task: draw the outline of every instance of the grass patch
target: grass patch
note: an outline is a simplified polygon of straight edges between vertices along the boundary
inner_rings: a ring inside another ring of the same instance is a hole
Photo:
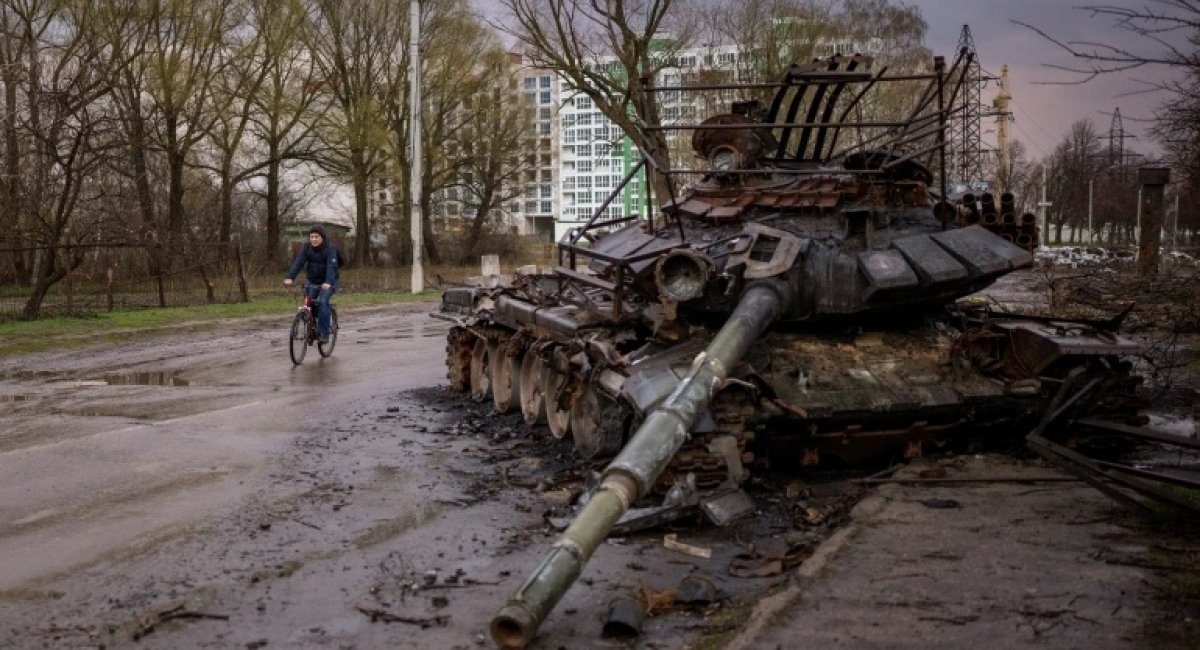
[[[0,356],[75,347],[99,341],[114,341],[143,336],[156,331],[189,325],[198,330],[214,327],[226,320],[278,315],[283,320],[289,319],[299,303],[298,292],[284,297],[273,297],[257,299],[251,302],[146,309],[120,310],[76,317],[63,316],[29,321],[0,321]],[[427,291],[421,294],[371,292],[337,294],[334,300],[335,305],[342,308],[431,300],[440,296],[438,292]]]

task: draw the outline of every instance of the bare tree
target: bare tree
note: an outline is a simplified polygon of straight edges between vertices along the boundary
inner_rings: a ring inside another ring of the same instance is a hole
[[[1093,4],[1081,5],[1075,8],[1090,19],[1108,22],[1121,33],[1133,37],[1130,45],[1089,40],[1075,41],[1062,40],[1043,29],[1022,21],[1013,21],[1050,41],[1075,60],[1074,64],[1049,64],[1048,67],[1073,74],[1068,83],[1084,83],[1102,75],[1158,66],[1190,71],[1200,67],[1200,52],[1196,50],[1197,36],[1200,32],[1200,5],[1193,0],[1147,0],[1143,3],[1125,5],[1115,4]]]
[[[214,162],[203,167],[219,178],[219,201],[218,240],[224,244],[231,240],[235,189],[253,178],[262,177],[266,180],[266,252],[269,263],[279,262],[280,212],[279,187],[281,170],[288,161],[313,159],[315,144],[312,134],[321,114],[314,62],[301,51],[301,32],[305,27],[306,15],[298,0],[245,0],[245,13],[225,54],[230,60],[223,68],[211,98],[214,121],[210,133]]]
[[[280,258],[281,222],[285,209],[282,175],[288,163],[312,161],[318,158],[319,143],[314,133],[329,107],[326,93],[322,92],[317,64],[304,50],[303,30],[307,28],[305,9],[298,0],[281,3],[274,0],[253,0],[251,22],[263,44],[261,52],[267,76],[256,93],[246,97],[254,107],[249,117],[258,163],[242,172],[262,177],[265,187],[265,248],[268,265],[276,265]]]
[[[320,132],[326,149],[317,161],[324,169],[352,183],[355,200],[355,258],[364,261],[369,260],[371,223],[367,202],[370,180],[382,169],[388,137],[385,120],[379,98],[384,91],[389,68],[396,64],[406,25],[405,14],[393,0],[361,0],[354,2],[339,0],[310,0],[308,10],[310,26],[305,32],[307,49],[320,71],[319,84],[337,109],[326,112]]]
[[[1088,180],[1096,177],[1104,166],[1096,127],[1091,120],[1080,120],[1073,123],[1070,130],[1046,162],[1049,186],[1048,191],[1053,197],[1052,205],[1047,214],[1046,242],[1050,241],[1051,231],[1056,242],[1063,242],[1063,228],[1069,225],[1076,229],[1086,218],[1088,206]]]
[[[996,163],[994,171],[994,184],[1003,192],[1017,192],[1017,188],[1024,186],[1029,173],[1029,162],[1025,145],[1020,140],[1012,139],[1008,141],[1007,149],[995,157]],[[1025,196],[1019,196],[1017,207],[1018,213],[1025,211],[1027,203]]]
[[[665,133],[657,129],[662,122],[655,94],[643,92],[640,78],[653,79],[682,50],[689,46],[699,31],[699,18],[686,0],[500,0],[513,16],[513,26],[506,29],[526,51],[534,66],[554,71],[565,80],[569,89],[590,98],[596,108],[627,135],[645,153],[655,170],[652,183],[655,195],[661,200],[674,193],[673,181],[662,171],[670,168],[670,153]]]
[[[459,133],[468,125],[462,118],[462,107],[478,99],[485,85],[480,62],[490,53],[500,47],[493,33],[478,19],[466,0],[434,0],[422,3],[422,22],[420,50],[422,54],[422,185],[423,248],[429,260],[436,263],[441,256],[431,226],[432,196],[455,182],[462,160],[452,152]],[[388,71],[387,90],[379,99],[385,111],[390,138],[390,151],[396,174],[394,183],[400,197],[396,232],[398,240],[404,240],[411,223],[411,165],[408,51],[406,46]]]
[[[185,168],[194,163],[195,147],[209,135],[213,119],[210,100],[220,71],[229,60],[223,56],[225,38],[235,24],[234,0],[115,0],[96,10],[88,27],[101,35],[111,58],[118,63],[106,69],[113,99],[120,110],[129,156],[128,173],[132,176],[144,225],[158,242],[164,240],[167,248],[159,253],[159,263],[170,265],[184,239],[187,219],[184,207]],[[159,192],[153,190],[153,178],[160,173],[166,180],[165,206],[160,206]]]
[[[25,243],[35,245],[30,272],[32,289],[24,308],[25,318],[37,318],[48,291],[82,262],[82,250],[71,246],[96,235],[101,214],[85,209],[100,187],[94,180],[108,158],[113,124],[101,99],[105,91],[102,76],[97,73],[97,64],[104,60],[99,47],[81,27],[90,13],[89,8],[56,0],[30,0],[3,4],[7,26],[18,28],[13,36],[22,41],[18,48],[28,55],[17,76],[24,82],[16,91],[23,109],[13,116],[14,138],[23,151],[18,172],[10,175],[24,213],[24,225],[18,234]]]
[[[1192,0],[1148,0],[1138,3],[1083,4],[1075,8],[1087,20],[1108,24],[1115,30],[1107,42],[1096,40],[1063,40],[1049,30],[1021,21],[1016,22],[1056,45],[1072,62],[1048,64],[1049,68],[1067,73],[1069,77],[1058,83],[1071,84],[1085,83],[1102,76],[1154,70],[1167,73],[1161,81],[1142,80],[1146,91],[1162,93],[1168,98],[1159,106],[1153,131],[1176,170],[1174,176],[1183,182],[1177,191],[1188,195],[1187,185],[1195,184],[1200,177],[1200,107],[1200,4]],[[1120,230],[1126,237],[1132,225],[1109,220],[1110,238],[1115,238]],[[1123,193],[1105,193],[1105,204],[1123,204],[1126,199]],[[1115,180],[1105,177],[1106,185],[1119,184],[1120,179]],[[1120,209],[1119,205],[1106,205],[1106,209]]]
[[[492,216],[502,205],[521,196],[528,185],[521,181],[526,172],[536,167],[533,157],[537,155],[534,149],[523,147],[533,128],[531,117],[532,108],[520,92],[515,91],[515,71],[506,54],[498,48],[492,48],[480,62],[478,73],[485,86],[477,93],[478,100],[463,109],[460,121],[469,127],[457,133],[455,150],[458,156],[456,180],[464,195],[464,205],[474,213],[463,251],[464,262],[477,257],[482,235]]]
[[[218,76],[228,60],[222,58],[225,37],[233,25],[232,0],[146,0],[144,17],[151,31],[146,54],[149,58],[147,96],[157,109],[154,134],[156,143],[163,153],[167,165],[168,189],[166,226],[169,240],[174,243],[183,242],[185,224],[184,201],[184,173],[194,147],[208,136],[214,118],[208,101],[216,88]]]
[[[805,63],[816,57],[818,46],[834,34],[834,6],[838,0],[719,0],[709,5],[705,13],[708,31],[719,40],[736,48],[735,63],[737,76],[744,81],[774,81],[782,78],[792,64]]]

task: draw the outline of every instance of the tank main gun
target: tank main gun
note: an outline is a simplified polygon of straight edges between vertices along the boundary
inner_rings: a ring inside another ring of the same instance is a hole
[[[733,312],[705,350],[696,355],[689,371],[672,394],[651,411],[618,456],[605,469],[600,484],[584,507],[541,563],[493,618],[490,629],[494,641],[502,648],[522,648],[531,642],[540,624],[579,576],[595,550],[633,503],[648,493],[688,437],[696,417],[721,387],[731,368],[742,359],[755,340],[786,311],[791,288],[779,277],[748,284]]]

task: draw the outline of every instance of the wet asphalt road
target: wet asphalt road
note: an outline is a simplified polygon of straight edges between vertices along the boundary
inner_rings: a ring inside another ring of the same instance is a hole
[[[286,319],[236,323],[219,332],[180,333],[143,342],[0,359],[0,648],[51,647],[360,647],[477,648],[492,613],[539,559],[556,534],[542,519],[562,500],[562,469],[573,461],[561,445],[544,460],[533,459],[514,416],[495,416],[486,405],[465,404],[444,391],[444,324],[425,315],[434,305],[407,305],[344,316],[334,357],[323,360],[312,350],[302,366],[292,367],[285,345]],[[537,647],[597,647],[605,604],[615,595],[670,588],[691,570],[711,576],[728,597],[754,592],[767,585],[761,578],[728,583],[722,568],[741,547],[699,530],[682,530],[679,537],[714,550],[710,561],[662,549],[661,534],[608,542],[599,551],[582,579],[543,628]],[[647,622],[646,647],[679,647],[685,638],[721,627],[693,610]]]
[[[233,508],[280,468],[274,466],[285,448],[302,436],[318,433],[327,415],[336,417],[384,385],[395,391],[436,383],[443,369],[439,345],[429,345],[445,329],[414,316],[397,329],[371,327],[377,316],[348,327],[332,359],[310,355],[305,365],[293,367],[277,333],[271,328],[215,337],[209,334],[117,350],[93,351],[27,361],[6,370],[1,390],[10,400],[0,424],[0,558],[0,590],[9,590],[91,563],[143,537],[185,526]]]

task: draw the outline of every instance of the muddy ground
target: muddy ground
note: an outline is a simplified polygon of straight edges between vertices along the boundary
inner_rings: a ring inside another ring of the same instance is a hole
[[[139,343],[0,359],[0,647],[331,647],[476,647],[483,644],[490,615],[544,554],[593,467],[580,462],[568,447],[444,389],[443,324],[426,317],[431,304],[343,313],[341,339],[333,357],[292,367],[284,347],[287,318],[234,323],[218,334],[181,332]],[[691,521],[607,541],[543,627],[537,648],[626,647],[631,642],[600,637],[608,603],[617,596],[637,596],[655,608],[636,647],[776,647],[745,629],[765,594],[785,594],[798,583],[794,569],[816,552],[825,575],[866,574],[875,560],[856,555],[853,539],[839,552],[820,545],[848,521],[855,502],[878,491],[853,481],[876,467],[852,473],[758,476],[750,486],[759,514],[720,530]],[[975,497],[915,495],[898,501],[954,500],[970,509],[915,506],[908,514],[858,517],[858,529],[906,536],[912,546],[935,544],[955,528],[939,517],[986,511],[988,497],[1037,514],[997,523],[997,528],[1038,538],[1107,578],[1095,590],[1123,592],[1120,615],[1064,627],[1072,636],[1041,635],[1044,647],[1083,647],[1109,639],[1156,639],[1157,647],[1195,647],[1190,620],[1200,599],[1194,532],[1177,524],[1136,520],[1084,488],[1068,490],[1018,489]],[[937,601],[915,599],[902,612],[951,631],[989,618],[988,611],[944,614],[954,592]],[[1006,554],[1004,538],[967,524],[959,532],[963,545],[990,556]],[[670,592],[689,576],[711,584],[716,596],[688,604],[673,602]],[[1033,461],[982,455],[971,462],[1002,470],[1009,464],[1054,473]],[[1141,548],[1134,567],[1107,563],[1104,548]],[[1006,286],[1018,303],[1040,278],[1029,273]],[[919,638],[884,637],[866,646],[923,647]],[[1185,383],[1169,416],[1186,423],[1189,385]],[[869,605],[836,624],[875,626]],[[667,533],[710,558],[664,548]],[[979,562],[960,551],[952,571],[967,572]],[[1020,579],[1017,575],[1010,607],[1022,612]],[[774,615],[793,620],[805,610],[798,605]],[[1063,563],[1047,555],[1047,571]],[[934,578],[937,590],[955,588]]]
[[[495,417],[488,407],[448,394],[444,387],[443,325],[423,314],[433,305],[412,305],[385,311],[344,315],[340,341],[331,359],[310,358],[294,369],[283,346],[284,323],[232,324],[222,335],[181,333],[116,349],[97,348],[6,359],[0,366],[0,478],[0,647],[473,647],[482,642],[490,616],[558,532],[548,519],[568,514],[567,501],[581,490],[588,470],[562,442],[527,437],[515,416]],[[792,541],[797,549],[815,546],[851,504],[842,485],[826,491],[819,476],[804,490],[804,504],[763,505],[769,514],[720,532],[691,524],[605,543],[582,582],[588,587],[572,591],[543,630],[541,647],[601,646],[602,611],[616,595],[662,594],[691,573],[710,579],[717,594],[649,621],[644,638],[649,647],[681,647],[689,639],[734,625],[709,616],[729,603],[753,600],[784,567],[759,567],[769,560],[748,554],[743,571],[767,576],[733,578],[724,569],[747,544],[793,528],[793,517],[813,519]],[[663,548],[663,535],[672,529],[683,542],[711,551],[709,559]]]

